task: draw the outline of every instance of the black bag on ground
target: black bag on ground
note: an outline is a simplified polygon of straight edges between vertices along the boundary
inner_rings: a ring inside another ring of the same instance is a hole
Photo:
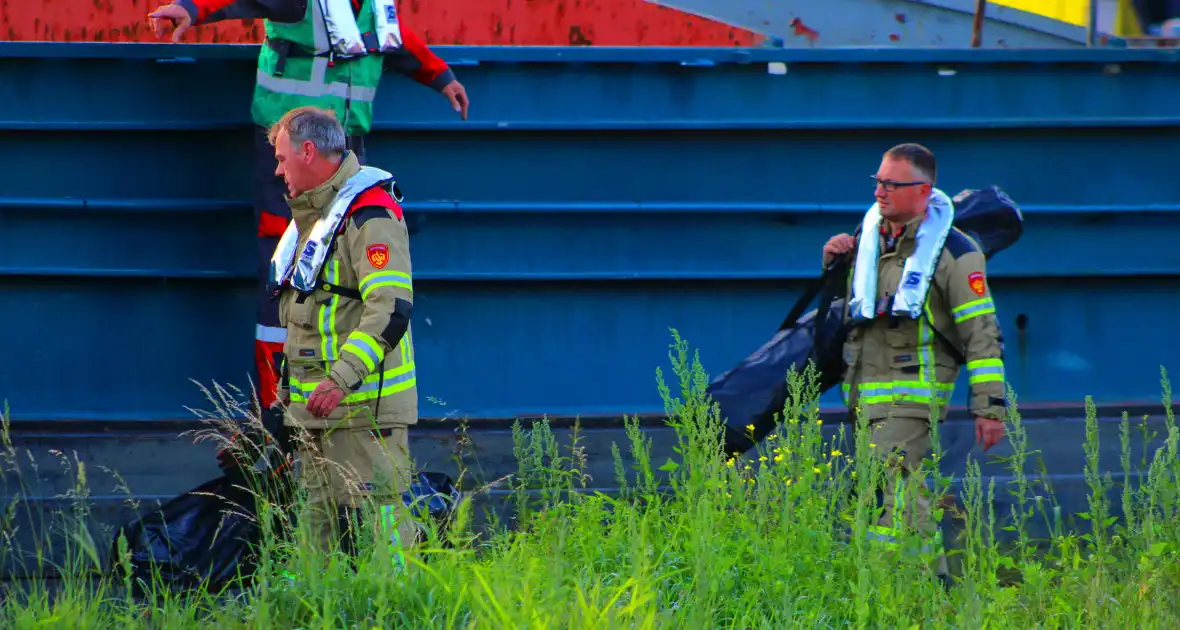
[[[842,380],[844,370],[843,347],[848,327],[841,323],[851,254],[832,264],[820,277],[812,281],[775,334],[769,341],[733,368],[714,379],[707,388],[707,393],[719,407],[724,426],[723,447],[726,455],[738,455],[747,452],[774,430],[789,393],[786,378],[792,368],[802,374],[809,360],[814,362],[820,375],[820,394],[826,392]],[[978,242],[987,260],[1018,241],[1023,231],[1023,216],[1018,206],[997,186],[977,190],[966,190],[956,195],[954,226]],[[806,314],[802,313],[818,295],[818,308]]]
[[[152,585],[158,572],[159,581],[165,586],[191,590],[204,584],[210,592],[219,591],[238,575],[249,576],[255,571],[257,559],[253,551],[260,539],[260,529],[255,517],[255,497],[248,489],[239,486],[225,475],[205,483],[124,526],[114,536],[111,567],[122,578],[122,566],[118,556],[120,535],[125,535],[130,556],[131,578]]]
[[[424,522],[432,519],[436,524],[439,537],[444,535],[451,521],[456,506],[461,498],[461,493],[447,474],[435,472],[419,472],[416,481],[402,494],[403,502],[415,518]]]
[[[130,556],[131,578],[152,585],[157,571],[161,584],[171,589],[189,590],[204,586],[210,592],[218,592],[240,575],[248,581],[257,568],[256,550],[261,541],[262,528],[258,522],[256,497],[243,477],[235,474],[216,478],[162,505],[159,509],[135,519],[116,532],[112,546],[111,569],[122,579],[122,566],[119,560],[119,535],[125,535]],[[432,519],[438,522],[440,533],[446,528],[461,494],[447,474],[422,471],[402,496],[403,503],[421,520]],[[282,537],[286,532],[277,521],[275,532]]]

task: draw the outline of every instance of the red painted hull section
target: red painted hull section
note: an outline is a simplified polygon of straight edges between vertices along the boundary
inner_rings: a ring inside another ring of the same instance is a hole
[[[740,47],[757,45],[762,38],[755,33],[640,0],[452,0],[448,1],[398,0],[406,22],[432,45],[585,46],[685,46]],[[145,17],[163,0],[0,0],[0,36],[9,41],[97,42],[156,42]],[[200,27],[185,38],[188,43],[258,44],[263,34],[261,21],[239,22]]]

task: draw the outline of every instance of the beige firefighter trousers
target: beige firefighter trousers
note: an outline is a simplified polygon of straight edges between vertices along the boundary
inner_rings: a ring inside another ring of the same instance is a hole
[[[360,546],[390,543],[405,549],[416,544],[418,528],[409,519],[401,494],[408,488],[412,474],[407,425],[394,425],[379,429],[341,428],[324,430],[291,427],[298,461],[298,478],[308,493],[308,512],[300,517],[306,520],[311,533],[328,550],[333,539],[340,541],[347,523],[340,520],[341,508],[352,508],[360,512],[361,532],[352,532]]]
[[[933,450],[929,420],[903,417],[890,417],[872,421],[869,426],[871,433],[870,443],[875,445],[874,453],[885,462],[885,475],[886,485],[883,495],[883,512],[876,525],[884,528],[895,529],[895,516],[900,506],[903,521],[930,541],[935,541],[940,525],[934,520],[932,496],[926,485],[906,484]],[[939,553],[935,572],[946,575],[948,568],[945,553]],[[905,505],[898,506],[898,484],[903,486],[900,495]]]

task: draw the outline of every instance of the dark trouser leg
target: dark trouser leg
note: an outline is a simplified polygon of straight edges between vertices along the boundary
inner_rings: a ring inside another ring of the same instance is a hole
[[[254,212],[258,242],[256,276],[257,292],[256,304],[255,369],[260,404],[264,409],[275,402],[286,332],[279,324],[277,300],[273,300],[266,290],[270,261],[278,242],[290,219],[290,210],[285,199],[286,183],[274,173],[277,166],[272,147],[266,139],[266,130],[255,126],[254,143]]]

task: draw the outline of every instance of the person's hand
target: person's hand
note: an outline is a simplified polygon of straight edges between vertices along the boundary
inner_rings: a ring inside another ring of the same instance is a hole
[[[167,28],[166,23],[174,27],[174,31],[171,38],[174,43],[179,43],[181,37],[192,25],[192,18],[186,10],[178,4],[173,3],[160,6],[157,10],[149,15],[149,20],[156,36],[161,39],[165,36]]]
[[[332,413],[345,397],[345,391],[329,378],[325,378],[316,388],[308,399],[306,407],[311,414],[318,417],[325,417]]]
[[[995,419],[980,417],[975,417],[976,441],[981,444],[984,451],[988,450],[1003,438],[1005,429],[1003,421]]]
[[[856,246],[856,239],[852,235],[846,234],[840,234],[832,237],[823,248],[823,261],[826,266],[839,256],[849,252]]]
[[[469,101],[464,87],[459,81],[454,80],[442,89],[442,94],[447,97],[455,111],[461,113],[462,120],[467,120],[468,114]]]
[[[241,465],[234,451],[237,446],[232,440],[229,444],[217,451],[216,456],[219,468],[226,474],[233,474],[241,471]]]

